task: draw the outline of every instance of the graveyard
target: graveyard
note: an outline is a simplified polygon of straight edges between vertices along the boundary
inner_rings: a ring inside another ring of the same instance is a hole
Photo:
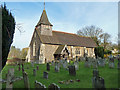
[[[35,88],[35,82],[39,82],[45,86],[46,87],[47,87],[51,84],[54,83],[60,87],[61,88],[93,88],[92,86],[93,68],[95,68],[91,65],[90,67],[85,67],[85,61],[82,61],[78,62],[78,69],[76,69],[76,74],[74,75],[69,75],[69,71],[68,69],[63,67],[64,65],[60,67],[58,71],[56,71],[55,66],[56,68],[55,63],[53,65],[52,61],[49,65],[50,67],[48,71],[46,65],[48,64],[35,64],[34,62],[34,65],[30,63],[24,63],[24,71],[21,64],[20,68],[19,69],[19,65],[6,65],[2,71],[2,79],[4,80],[8,79],[7,78],[7,75],[8,71],[10,68],[14,68],[14,77],[21,77],[21,79],[12,82],[13,86],[13,88],[25,88],[25,84],[23,79],[22,76],[22,72],[26,72],[28,76],[28,80],[29,88]],[[98,66],[97,70],[99,71],[99,77],[100,75],[103,79],[104,77],[104,82],[105,88],[117,88],[118,86],[118,69],[117,67],[118,61],[116,58],[114,61],[115,65],[114,68],[110,68],[108,63],[106,59],[106,65],[103,67]],[[43,76],[44,72],[47,72],[48,74],[47,78],[44,78]],[[3,88],[7,88],[5,80],[4,82],[2,84]],[[71,65],[73,62],[70,64]],[[69,63],[68,64],[69,66]]]

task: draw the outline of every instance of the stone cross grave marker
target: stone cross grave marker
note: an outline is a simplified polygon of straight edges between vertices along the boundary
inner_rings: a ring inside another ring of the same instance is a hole
[[[50,71],[50,66],[48,62],[47,65],[47,71]]]
[[[36,76],[36,69],[33,69],[33,76]]]
[[[74,63],[76,71],[77,70],[79,70],[79,64],[76,60]]]
[[[26,72],[23,72],[24,85],[26,89],[27,88],[29,90],[30,89],[28,76]]]
[[[8,90],[13,88],[13,84],[12,80],[14,77],[14,68],[10,68],[8,71],[7,78],[6,89],[8,89]]]
[[[60,90],[60,87],[54,83],[53,83],[48,86],[48,90]]]
[[[71,75],[76,76],[76,72],[75,67],[76,66],[73,65],[69,66],[69,75]]]
[[[48,79],[48,72],[43,72],[43,78]]]
[[[35,83],[35,89],[41,88],[43,88],[41,89],[46,88],[46,86],[36,80]]]
[[[59,63],[57,62],[55,62],[55,72],[59,72]]]

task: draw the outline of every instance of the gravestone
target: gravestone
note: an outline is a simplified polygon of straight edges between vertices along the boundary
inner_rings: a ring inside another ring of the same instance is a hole
[[[53,83],[48,86],[48,90],[60,90],[60,87],[54,83]]]
[[[8,71],[7,78],[6,89],[8,89],[8,90],[13,88],[13,84],[12,80],[14,77],[14,68],[10,68]]]
[[[99,66],[104,67],[105,65],[105,60],[101,58],[101,59],[98,60],[98,62]]]
[[[34,62],[32,60],[31,65],[33,68],[34,66]]]
[[[36,69],[33,69],[33,76],[36,76]]]
[[[66,59],[63,63],[63,68],[65,68],[65,70],[68,66],[67,60]]]
[[[93,71],[93,77],[99,77],[99,71],[95,69]]]
[[[51,65],[54,66],[54,61],[53,62],[52,60]]]
[[[105,87],[104,78],[100,77],[96,78],[97,77],[93,77],[92,80],[92,87],[96,89],[97,90],[105,90]]]
[[[24,85],[26,89],[27,88],[29,90],[30,89],[28,76],[26,72],[23,72]]]
[[[68,67],[69,69],[69,75],[71,75],[76,76],[76,72],[75,67],[76,66],[72,65]]]
[[[114,66],[114,60],[115,59],[111,58],[109,60],[109,66],[110,68],[114,68],[115,64]]]
[[[89,60],[86,56],[85,65],[85,67],[90,67],[91,65]]]
[[[47,65],[47,71],[50,71],[50,66],[48,62]]]
[[[43,72],[43,78],[48,79],[48,72]]]
[[[43,88],[41,89],[46,88],[46,86],[39,82],[35,81],[35,89],[41,88]]]
[[[37,70],[39,70],[39,65],[36,66]]]
[[[55,72],[59,72],[59,63],[57,62],[55,62]]]
[[[74,63],[76,71],[77,70],[79,70],[79,64],[76,60]]]
[[[92,64],[93,68],[96,69],[97,69],[98,65],[97,67],[97,60],[95,59],[93,59]]]

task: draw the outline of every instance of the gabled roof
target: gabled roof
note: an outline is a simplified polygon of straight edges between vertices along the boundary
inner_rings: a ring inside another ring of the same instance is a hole
[[[96,42],[95,44],[94,40],[89,37],[84,37],[74,34],[64,32],[56,31],[52,31],[52,36],[42,35],[40,33],[38,29],[36,29],[37,32],[39,36],[41,42],[45,44],[50,44],[65,45],[74,46],[89,47],[97,47]]]
[[[43,10],[42,14],[39,21],[36,26],[41,25],[39,24],[43,24],[53,26],[49,21],[45,10]]]
[[[61,54],[62,51],[65,46],[66,45],[60,45],[57,49],[54,54]]]

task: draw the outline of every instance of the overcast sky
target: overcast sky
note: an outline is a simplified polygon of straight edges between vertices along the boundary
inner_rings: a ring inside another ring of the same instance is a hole
[[[45,7],[49,21],[53,24],[53,30],[66,32],[75,33],[80,29],[86,26],[94,25],[102,29],[104,30],[102,31],[109,33],[111,36],[111,41],[115,43],[116,41],[117,43],[117,39],[116,39],[118,31],[118,3],[116,2],[46,2],[46,6]],[[41,15],[44,8],[43,2],[7,2],[6,4],[8,9],[10,9],[13,14],[14,18],[15,16],[16,24],[17,24],[21,23],[22,27],[22,30],[26,32],[20,34],[20,33],[16,28],[13,41],[13,45],[17,47],[17,48],[21,48],[21,49],[29,46],[30,41],[32,37],[32,36],[35,26],[39,20]]]

